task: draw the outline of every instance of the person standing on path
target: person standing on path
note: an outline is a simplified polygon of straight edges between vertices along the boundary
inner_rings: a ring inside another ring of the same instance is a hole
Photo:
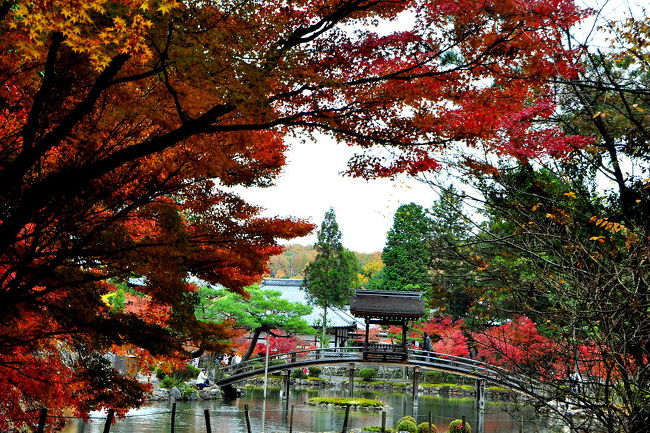
[[[424,351],[429,352],[431,349],[431,341],[429,335],[425,332],[423,335],[423,349]],[[429,361],[429,355],[427,352],[426,356],[425,360]]]

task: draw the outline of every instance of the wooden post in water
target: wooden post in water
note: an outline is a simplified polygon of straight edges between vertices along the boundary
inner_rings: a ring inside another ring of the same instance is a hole
[[[174,402],[172,403],[171,422],[171,433],[174,433],[175,431],[175,425],[176,407],[176,402]]]
[[[46,421],[47,413],[47,409],[43,407],[40,411],[38,426],[37,431],[39,433],[43,433],[44,431]]]
[[[346,433],[347,431],[350,406],[346,406],[346,407],[343,425],[342,429],[342,433]]]
[[[206,428],[207,433],[212,433],[210,419],[209,410],[205,408],[204,413]]]
[[[354,378],[355,364],[353,363],[349,363],[349,390],[348,397],[352,398],[353,396],[354,382]]]
[[[113,420],[114,415],[114,411],[113,409],[109,409],[106,420],[104,428],[103,433],[108,433],[110,432],[110,428]]]
[[[289,422],[289,433],[292,433],[293,415],[294,413],[294,405],[291,405],[290,415]]]
[[[465,433],[466,416],[464,415],[463,414],[461,421],[461,432],[464,433]]]
[[[251,431],[251,427],[249,413],[249,409],[248,404],[245,404],[244,407],[245,415],[245,419],[247,431],[247,433],[252,433]]]
[[[419,368],[420,367],[416,366],[413,368],[413,372],[412,385],[413,385],[412,396],[413,405],[416,406],[418,405],[418,399],[419,377]]]
[[[381,422],[381,433],[386,433],[386,412],[384,411],[382,411]]]
[[[432,427],[431,427],[433,423],[432,422],[432,411],[429,411],[428,417],[429,427],[429,432],[427,433],[432,433]]]

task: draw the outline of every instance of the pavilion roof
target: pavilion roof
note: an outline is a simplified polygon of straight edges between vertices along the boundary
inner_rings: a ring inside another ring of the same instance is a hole
[[[354,316],[377,321],[385,320],[391,322],[402,320],[415,320],[424,316],[425,312],[424,300],[423,300],[420,292],[384,291],[376,290],[356,290],[350,305],[350,311]]]

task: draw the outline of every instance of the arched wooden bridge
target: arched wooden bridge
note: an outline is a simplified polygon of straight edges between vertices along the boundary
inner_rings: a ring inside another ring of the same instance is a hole
[[[349,347],[314,349],[273,355],[269,356],[268,369],[269,373],[296,368],[301,368],[315,365],[352,363],[359,364],[388,364],[418,367],[425,369],[442,371],[478,379],[482,379],[495,385],[519,392],[538,399],[543,399],[545,394],[543,387],[540,383],[528,377],[476,360],[432,352],[410,349],[395,350],[396,346],[386,345],[375,345],[371,348],[365,347]],[[264,358],[256,358],[234,365],[229,366],[224,369],[224,377],[214,382],[222,387],[253,377],[263,375],[265,371],[265,363]]]

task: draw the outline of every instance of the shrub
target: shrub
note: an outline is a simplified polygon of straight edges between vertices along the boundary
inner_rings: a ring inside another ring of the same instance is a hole
[[[471,427],[470,425],[466,420],[464,429],[462,428],[461,427],[462,423],[462,419],[457,419],[452,421],[449,425],[449,428],[448,433],[471,433]]]
[[[173,378],[169,376],[165,376],[161,381],[160,383],[160,387],[163,388],[172,388],[174,385],[175,387],[176,382]]]
[[[414,424],[418,424],[417,423],[414,417],[410,416],[404,416],[398,420],[398,424],[402,422],[403,421],[410,421],[414,423]]]
[[[371,381],[375,378],[377,374],[377,370],[370,368],[363,368],[359,370],[359,376],[365,381]]]
[[[309,367],[308,370],[308,376],[313,377],[319,377],[322,371],[322,369],[318,367]]]
[[[307,377],[303,372],[302,369],[294,369],[291,374],[291,377],[295,379],[303,379]]]
[[[417,427],[417,433],[438,433],[439,431],[436,425],[434,424],[430,424],[427,422],[421,422]]]
[[[417,433],[417,426],[415,422],[408,420],[403,420],[398,423],[396,429],[398,432],[402,432]]]
[[[363,428],[362,431],[377,432],[381,432],[381,426],[367,426]],[[388,428],[388,426],[385,430],[386,433],[396,433],[396,430],[391,428]]]
[[[159,367],[157,367],[154,371],[155,377],[160,381],[161,381],[168,375]]]

